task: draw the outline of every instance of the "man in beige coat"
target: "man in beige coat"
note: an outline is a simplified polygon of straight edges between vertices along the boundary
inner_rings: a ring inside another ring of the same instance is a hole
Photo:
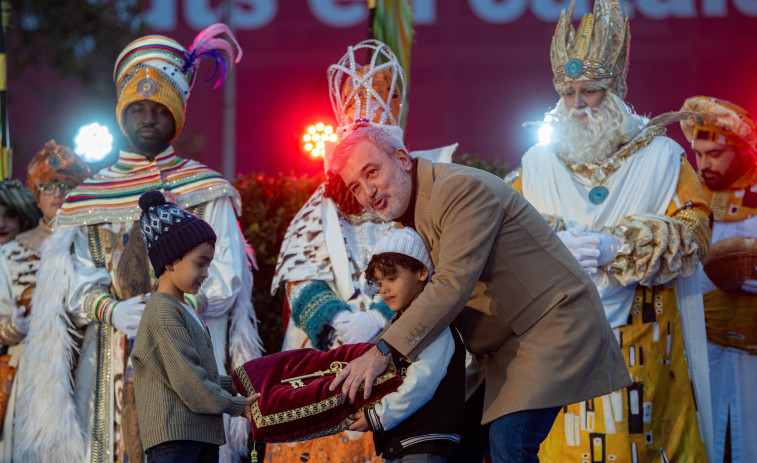
[[[366,397],[370,395],[372,380],[401,355],[411,360],[446,327],[453,323],[461,332],[467,348],[482,363],[485,382],[483,424],[490,423],[491,452],[494,462],[538,461],[537,453],[561,406],[605,394],[630,385],[630,377],[621,353],[604,314],[600,298],[589,277],[536,210],[501,179],[475,168],[410,159],[402,142],[383,131],[364,126],[343,140],[335,151],[332,166],[361,204],[373,213],[415,228],[425,242],[438,272],[401,318],[384,333],[376,348],[350,364],[332,383],[332,391],[342,385],[342,395],[352,401],[363,383]]]

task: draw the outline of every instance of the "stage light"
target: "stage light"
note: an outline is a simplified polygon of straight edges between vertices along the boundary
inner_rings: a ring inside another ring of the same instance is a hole
[[[325,156],[327,149],[334,149],[326,144],[332,144],[336,142],[337,138],[335,133],[334,127],[318,121],[317,123],[307,126],[306,132],[302,137],[303,143],[304,141],[303,149],[315,158]]]
[[[549,144],[551,139],[553,128],[551,124],[553,118],[550,114],[546,114],[542,123],[538,131],[538,137],[539,141],[538,144],[543,145]]]
[[[112,150],[113,137],[106,126],[95,123],[82,126],[77,133],[74,140],[75,146],[75,152],[81,156],[87,162],[98,162],[105,158]]]

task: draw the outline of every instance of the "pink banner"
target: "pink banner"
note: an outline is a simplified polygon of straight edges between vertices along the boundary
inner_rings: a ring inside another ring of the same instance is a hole
[[[559,13],[569,3],[564,0],[415,0],[416,35],[411,57],[408,125],[405,140],[410,149],[424,149],[460,142],[459,151],[516,165],[526,149],[537,141],[535,127],[522,127],[523,122],[539,120],[558,100],[550,79],[549,45]],[[301,138],[307,125],[319,121],[335,123],[327,92],[326,69],[345,53],[347,46],[367,38],[367,9],[365,0],[232,0],[232,22],[245,57],[232,72],[236,73],[236,172],[250,171],[312,173],[321,169],[321,160],[313,160],[303,151]],[[701,94],[730,100],[748,109],[757,109],[757,87],[754,83],[757,70],[757,0],[636,0],[628,5],[631,16],[631,42],[628,102],[640,113],[654,115],[679,108],[686,97]],[[221,171],[223,91],[203,81],[214,73],[212,63],[204,63],[188,103],[187,123],[177,142],[178,151]],[[151,32],[167,35],[188,46],[199,29],[223,19],[224,2],[203,0],[165,0],[148,3],[147,23]],[[43,104],[27,104],[42,94],[16,97],[11,106],[11,134],[20,133],[30,150],[52,137],[68,144],[77,127],[72,122],[60,123],[65,114],[46,112]],[[110,120],[104,121],[117,133],[112,101],[91,102],[74,91],[62,96],[58,88],[53,88],[75,114],[99,105]],[[576,17],[589,9],[590,0],[577,1]],[[682,142],[680,127],[671,126],[668,134]],[[29,162],[17,157],[14,165],[17,172]]]

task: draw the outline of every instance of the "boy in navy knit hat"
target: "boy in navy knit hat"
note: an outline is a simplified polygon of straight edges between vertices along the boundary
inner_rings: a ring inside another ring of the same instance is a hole
[[[218,462],[219,448],[225,441],[222,413],[232,416],[244,415],[250,420],[250,405],[259,398],[257,394],[247,398],[232,395],[232,384],[230,376],[219,376],[209,332],[193,308],[184,301],[184,294],[196,294],[208,275],[208,268],[213,258],[216,236],[209,224],[172,203],[167,203],[160,191],[152,190],[143,194],[138,201],[141,209],[140,228],[159,286],[147,302],[139,327],[132,354],[134,368],[136,404],[141,439],[147,455],[146,462]]]

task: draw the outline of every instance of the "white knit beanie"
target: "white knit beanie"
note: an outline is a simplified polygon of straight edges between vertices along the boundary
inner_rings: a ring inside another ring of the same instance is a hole
[[[434,274],[434,267],[429,254],[421,238],[416,231],[408,227],[394,229],[377,241],[372,251],[371,258],[376,255],[389,252],[403,254],[416,259],[421,262],[427,267],[429,274],[429,278]]]

